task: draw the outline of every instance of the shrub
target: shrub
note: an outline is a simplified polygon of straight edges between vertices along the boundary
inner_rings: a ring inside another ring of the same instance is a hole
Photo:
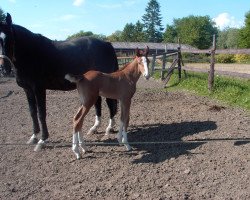
[[[244,54],[237,54],[235,55],[234,56],[234,60],[238,63],[250,63],[250,55]]]
[[[219,54],[215,56],[216,62],[219,63],[235,63],[234,55],[230,54]]]

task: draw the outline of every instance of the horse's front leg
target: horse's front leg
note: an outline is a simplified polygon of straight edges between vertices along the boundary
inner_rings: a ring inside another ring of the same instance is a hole
[[[35,96],[37,104],[38,110],[38,116],[41,124],[42,136],[35,148],[34,151],[38,151],[42,149],[45,145],[49,136],[49,135],[46,122],[46,90],[44,89],[35,89]]]
[[[34,92],[30,89],[24,89],[26,96],[28,101],[29,109],[31,116],[33,124],[33,134],[29,140],[28,140],[27,144],[36,144],[38,142],[37,135],[40,131],[40,129],[37,114],[37,107],[36,100]]]
[[[96,110],[95,122],[94,124],[90,129],[87,134],[88,135],[95,133],[96,133],[98,128],[100,127],[101,123],[101,110],[102,98],[99,96],[97,99],[96,103],[95,104],[95,112]]]
[[[109,124],[107,128],[106,129],[105,135],[107,136],[109,135],[112,130],[113,132],[113,128],[115,124],[114,116],[116,115],[117,111],[117,100],[113,99],[111,99],[107,98],[106,101],[107,104],[109,109],[110,115]]]

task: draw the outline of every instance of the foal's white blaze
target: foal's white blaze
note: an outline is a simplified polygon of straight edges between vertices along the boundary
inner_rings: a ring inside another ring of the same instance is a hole
[[[149,73],[147,61],[146,57],[143,56],[142,58],[142,62],[144,67],[144,71],[143,76],[147,78],[149,78]]]

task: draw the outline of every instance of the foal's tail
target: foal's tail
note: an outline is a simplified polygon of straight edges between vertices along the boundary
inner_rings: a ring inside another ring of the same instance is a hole
[[[78,75],[66,74],[65,77],[65,79],[73,83],[76,83],[83,79],[83,76],[82,75]]]

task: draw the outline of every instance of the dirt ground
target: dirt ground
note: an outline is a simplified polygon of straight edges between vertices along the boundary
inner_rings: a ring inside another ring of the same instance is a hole
[[[0,154],[0,199],[95,199],[241,199],[239,200],[250,199],[250,117],[249,112],[236,108],[229,107],[204,97],[200,97],[182,92],[164,92],[158,82],[152,80],[148,82],[140,79],[137,92],[134,97],[131,109],[130,126],[128,136],[129,142],[150,142],[139,144],[132,144],[133,151],[127,153],[124,146],[118,146],[115,138],[118,128],[117,124],[115,128],[116,133],[112,134],[110,139],[103,141],[102,137],[108,122],[108,114],[106,105],[103,100],[103,122],[98,134],[84,137],[87,142],[107,142],[116,144],[102,145],[88,145],[88,151],[81,160],[76,160],[70,145],[72,138],[72,116],[76,113],[79,103],[76,91],[67,92],[47,91],[47,121],[50,134],[50,142],[48,147],[40,152],[33,152],[34,146],[24,145],[32,133],[31,121],[25,96],[23,91],[12,79],[0,79]],[[92,109],[86,118],[83,129],[84,134],[94,123],[94,109]],[[119,123],[119,112],[115,120]]]

